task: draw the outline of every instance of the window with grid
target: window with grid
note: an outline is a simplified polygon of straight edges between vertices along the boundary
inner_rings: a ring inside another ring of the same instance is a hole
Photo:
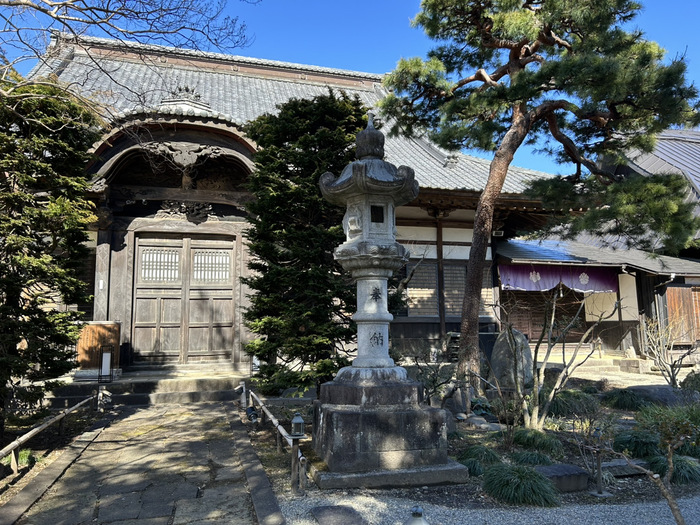
[[[229,282],[231,275],[230,265],[231,261],[231,255],[229,251],[221,250],[195,250],[193,257],[193,279],[195,282],[208,283]]]
[[[142,282],[176,282],[180,280],[180,252],[178,249],[162,248],[144,248],[141,253],[141,270],[140,277]]]

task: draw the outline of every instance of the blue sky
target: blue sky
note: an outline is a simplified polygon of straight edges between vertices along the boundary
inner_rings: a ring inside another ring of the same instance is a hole
[[[432,44],[421,31],[410,26],[410,21],[420,9],[420,0],[354,0],[350,2],[327,0],[263,0],[257,4],[233,1],[230,5],[233,13],[237,14],[247,24],[249,33],[255,39],[248,47],[235,50],[235,54],[254,57],[377,73],[390,72],[401,57],[424,56]],[[643,30],[648,39],[656,41],[667,49],[669,58],[685,54],[688,65],[688,79],[700,87],[700,38],[698,24],[700,17],[700,3],[696,0],[641,0],[645,7],[633,25]],[[545,157],[526,151],[516,155],[515,165],[557,173],[562,169]]]

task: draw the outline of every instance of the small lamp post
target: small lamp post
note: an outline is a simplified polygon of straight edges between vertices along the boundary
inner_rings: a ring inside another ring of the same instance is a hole
[[[597,474],[596,478],[597,484],[597,491],[598,495],[603,495],[602,468],[602,459],[601,455],[602,439],[602,434],[600,428],[595,428],[593,435],[597,442],[595,452],[596,450],[597,470]]]
[[[304,495],[304,490],[300,483],[300,473],[299,450],[299,440],[305,437],[305,423],[301,415],[297,412],[294,416],[291,422],[291,429],[290,438],[292,439],[291,464],[291,484],[292,492],[296,495]]]

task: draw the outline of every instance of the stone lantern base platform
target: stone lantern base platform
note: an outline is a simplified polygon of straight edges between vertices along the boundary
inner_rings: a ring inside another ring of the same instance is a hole
[[[315,451],[327,467],[327,471],[317,471],[313,476],[320,488],[351,487],[405,486],[464,482],[468,475],[466,467],[450,461],[447,456],[446,419],[445,410],[420,406],[422,391],[420,383],[401,378],[379,379],[375,378],[358,381],[337,380],[322,385],[320,399],[314,403],[313,443]]]
[[[446,464],[442,465],[392,470],[376,470],[369,472],[351,473],[322,471],[311,467],[310,474],[316,485],[322,490],[361,488],[384,488],[415,487],[466,483],[469,477],[468,470],[464,465],[450,459]]]

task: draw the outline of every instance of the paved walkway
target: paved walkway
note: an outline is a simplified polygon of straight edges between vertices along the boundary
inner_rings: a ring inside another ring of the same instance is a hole
[[[263,480],[256,471],[257,456],[251,461],[248,438],[233,403],[204,403],[194,405],[166,405],[138,408],[119,408],[120,412],[110,425],[83,435],[66,453],[68,457],[51,465],[42,473],[48,490],[34,503],[43,482],[33,480],[35,494],[20,494],[0,511],[0,524],[37,525],[117,524],[122,525],[233,524],[281,523],[281,514],[277,517],[274,509],[268,509],[270,501],[258,501],[266,494]],[[263,518],[256,519],[257,509]],[[256,502],[250,495],[255,491]]]

